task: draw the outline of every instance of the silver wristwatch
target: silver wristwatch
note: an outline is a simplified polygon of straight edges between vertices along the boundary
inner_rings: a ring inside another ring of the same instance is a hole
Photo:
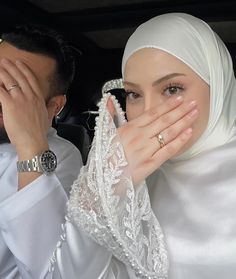
[[[39,172],[48,175],[55,171],[55,170],[57,166],[57,160],[56,156],[51,150],[47,150],[41,154],[37,155],[33,158],[29,160],[19,161],[17,163],[17,171],[20,172]]]

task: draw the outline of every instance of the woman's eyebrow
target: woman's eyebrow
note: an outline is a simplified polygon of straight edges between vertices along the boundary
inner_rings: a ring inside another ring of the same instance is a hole
[[[164,81],[165,81],[174,77],[179,76],[186,76],[185,74],[181,73],[173,73],[169,74],[165,76],[164,76],[157,80],[152,83],[152,86],[156,86],[163,82]],[[126,81],[124,81],[123,84],[129,86],[137,87],[137,88],[141,87],[139,85],[132,82]]]
[[[167,75],[163,77],[161,77],[161,78],[157,80],[152,83],[152,86],[156,86],[163,82],[164,81],[165,81],[174,77],[179,76],[186,76],[185,74],[181,73],[172,73]]]
[[[139,87],[139,85],[132,82],[127,81],[123,81],[123,84],[126,85],[132,86],[135,87]]]

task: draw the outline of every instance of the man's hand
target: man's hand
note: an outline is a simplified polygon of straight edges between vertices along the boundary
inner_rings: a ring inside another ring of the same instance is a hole
[[[43,94],[42,93],[37,78],[28,66],[24,63],[20,61],[12,62],[6,59],[2,59],[0,66],[0,80],[1,84],[0,91],[0,102],[2,106],[4,125],[11,143],[15,146],[18,156],[18,160],[32,159],[36,155],[48,149],[47,134],[50,123],[48,115],[50,112],[47,110]],[[41,174],[36,173],[19,173],[19,186],[20,188],[28,184]]]
[[[41,91],[36,77],[26,64],[17,60],[15,64],[6,59],[1,59],[0,78],[2,85],[0,88],[0,101],[2,105],[3,117],[4,125],[11,142],[15,146],[19,156],[19,160],[29,159],[39,153],[43,149],[47,148],[47,132],[50,125],[48,117],[48,112],[45,103],[44,97]],[[8,91],[13,85],[18,85]]]
[[[124,148],[129,167],[129,171],[133,180],[134,185],[137,185],[166,161],[175,155],[185,145],[192,135],[192,125],[198,114],[195,101],[188,102],[183,103],[183,99],[180,95],[178,98],[172,98],[165,103],[157,107],[145,112],[137,118],[120,127],[118,131],[119,136]],[[160,132],[164,140],[165,146],[161,146],[162,141],[157,139]],[[112,110],[108,102],[108,108],[112,115]]]

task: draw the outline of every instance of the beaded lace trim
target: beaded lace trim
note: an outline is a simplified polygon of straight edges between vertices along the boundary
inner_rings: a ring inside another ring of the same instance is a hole
[[[138,278],[160,279],[167,278],[168,266],[167,252],[163,234],[160,225],[151,208],[147,187],[144,182],[136,190],[128,173],[128,167],[123,148],[119,140],[115,123],[119,126],[126,122],[123,111],[115,98],[108,93],[104,95],[99,105],[99,115],[96,121],[95,135],[89,156],[87,164],[83,167],[79,176],[72,186],[71,195],[68,205],[68,211],[67,218],[101,245],[105,246],[117,258],[132,269]],[[113,121],[107,109],[107,102],[110,97],[113,102],[117,111],[116,121]]]
[[[103,87],[102,88],[102,93],[103,95],[114,89],[122,89],[124,88],[123,81],[121,78],[120,79],[116,79],[110,80],[104,83]]]

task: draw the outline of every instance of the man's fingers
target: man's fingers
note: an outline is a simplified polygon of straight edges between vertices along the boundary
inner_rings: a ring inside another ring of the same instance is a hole
[[[29,97],[30,96],[37,94],[38,91],[39,93],[39,88],[37,80],[33,73],[29,68],[27,65],[22,62],[17,60],[15,64],[11,61],[7,59],[3,58],[1,61],[1,65],[5,72],[3,72],[3,76],[4,80],[2,80],[6,88],[8,89],[7,84],[8,82],[19,85],[18,89],[16,86],[13,90],[20,90],[21,88],[21,93],[22,93]]]
[[[0,103],[3,108],[5,103],[10,101],[11,98],[9,94],[4,88],[0,86]]]
[[[31,69],[23,62],[17,59],[16,64],[17,67],[24,76],[27,82],[33,90],[33,92],[37,95],[41,97],[42,96],[41,91],[37,77],[35,75]]]
[[[2,66],[1,73],[1,78],[3,83],[7,90],[11,89],[9,92],[13,93],[18,92],[16,93],[21,93],[26,94],[27,92],[31,92],[32,90],[29,84],[26,80],[24,76],[20,70],[18,69],[14,63],[7,59],[3,58],[1,61],[1,68]]]
[[[3,88],[8,92],[16,92],[20,93],[20,88],[17,80],[11,75],[8,72],[5,68],[1,67],[0,68],[0,76],[1,84],[2,88]]]

